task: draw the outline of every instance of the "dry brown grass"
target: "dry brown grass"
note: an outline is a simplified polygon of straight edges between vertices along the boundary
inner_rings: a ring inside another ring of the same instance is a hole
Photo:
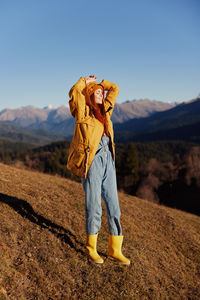
[[[107,218],[104,203],[103,208],[102,226],[98,241],[98,250],[105,260],[104,265],[97,265],[89,261],[85,254],[84,194],[81,184],[56,176],[52,176],[0,164],[0,299],[94,299],[200,299],[199,281],[200,277],[200,218],[194,215],[148,202],[119,192],[120,205],[122,214],[121,219],[124,237],[123,253],[132,260],[129,267],[121,265],[106,258],[108,238]]]

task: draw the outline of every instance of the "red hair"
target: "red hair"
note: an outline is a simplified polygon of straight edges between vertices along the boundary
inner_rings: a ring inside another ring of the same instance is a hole
[[[96,103],[94,93],[93,93],[89,96],[90,95],[86,94],[86,103],[90,108],[90,114],[92,117],[92,114],[102,123],[104,127],[104,130],[103,135],[105,132],[107,136],[109,136],[108,123],[108,122],[104,105],[104,92],[103,95],[102,104],[100,104]],[[102,88],[100,85],[99,88]]]

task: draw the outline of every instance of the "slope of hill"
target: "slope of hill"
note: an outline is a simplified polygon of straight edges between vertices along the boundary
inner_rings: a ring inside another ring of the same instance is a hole
[[[131,131],[129,132],[124,133],[123,131],[117,132],[115,140],[122,143],[125,142],[141,142],[162,141],[185,141],[195,143],[200,143],[200,122],[198,122],[193,124],[181,126],[176,128],[163,130],[159,130],[151,132],[146,132],[139,134],[134,135]]]
[[[105,211],[105,205],[103,205],[102,227],[98,238],[98,250],[105,260],[104,265],[97,265],[90,262],[84,253],[85,249],[84,196],[81,184],[56,176],[52,176],[20,169],[0,164],[0,254],[0,293],[1,299],[155,299],[199,299],[200,293],[199,279],[200,275],[199,257],[200,241],[200,218],[194,215],[148,202],[119,192],[119,198],[122,214],[121,219],[124,237],[123,253],[132,260],[129,267],[121,265],[107,258],[106,254],[107,250],[108,236],[107,219]]]
[[[16,143],[16,142],[20,143],[34,145],[32,146],[39,145],[44,145],[52,142],[53,141],[59,140],[66,139],[66,135],[62,134],[58,134],[44,130],[37,130],[24,128],[12,123],[13,122],[1,122],[0,120],[0,141],[5,142],[3,143],[9,142],[7,143],[12,142]]]
[[[1,138],[0,139],[0,152],[3,151],[7,152],[8,151],[22,150],[26,150],[38,147],[38,144],[34,144],[19,142],[11,141],[7,139]]]
[[[181,134],[185,131],[183,126],[187,126],[187,130],[189,130],[189,126],[191,126],[191,132],[188,133],[192,135],[192,131],[196,125],[200,123],[200,98],[197,98],[196,100],[180,104],[173,108],[166,111],[156,113],[150,117],[130,120],[121,124],[114,124],[114,127],[118,136],[118,140],[121,138],[128,139],[141,136],[139,135],[149,135],[149,139],[146,140],[153,140],[150,138],[150,134],[159,135],[163,135],[163,137],[166,137],[166,133],[173,136],[173,135],[177,135],[178,139],[178,132],[176,133],[176,130],[180,131],[183,127]],[[136,140],[140,140],[138,137]]]

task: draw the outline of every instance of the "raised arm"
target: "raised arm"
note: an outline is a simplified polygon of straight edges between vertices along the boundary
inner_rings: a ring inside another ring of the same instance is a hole
[[[105,100],[105,107],[106,113],[107,111],[110,117],[111,117],[114,107],[117,97],[119,93],[119,89],[118,85],[108,81],[104,79],[105,80],[102,80],[101,84],[107,92]]]
[[[69,94],[69,99],[70,97],[69,104],[70,110],[72,115],[76,120],[80,120],[84,118],[85,116],[86,103],[85,98],[85,88],[87,83],[98,80],[97,79],[97,77],[93,76],[89,76],[91,77],[81,77],[74,86],[70,89]],[[106,111],[109,115],[111,117],[114,107],[115,102],[119,93],[119,89],[117,85],[104,79],[100,84],[103,86],[105,91],[107,91],[106,97],[105,100],[105,109]]]
[[[86,106],[84,93],[85,85],[86,87],[85,78],[83,77],[81,77],[74,86],[70,89],[69,94],[69,99],[70,97],[69,104],[70,110],[72,115],[76,120],[80,120],[84,118],[85,114],[85,106]]]

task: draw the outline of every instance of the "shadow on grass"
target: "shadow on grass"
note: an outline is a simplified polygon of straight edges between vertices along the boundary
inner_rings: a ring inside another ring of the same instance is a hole
[[[85,246],[84,244],[77,240],[75,235],[73,233],[61,226],[56,224],[35,212],[32,207],[27,201],[19,199],[15,197],[10,196],[0,193],[0,202],[4,203],[8,205],[14,209],[14,210],[24,218],[25,218],[38,225],[42,228],[46,229],[52,233],[63,242],[67,244],[77,252],[80,253],[85,256],[85,252],[81,249],[79,248]]]

